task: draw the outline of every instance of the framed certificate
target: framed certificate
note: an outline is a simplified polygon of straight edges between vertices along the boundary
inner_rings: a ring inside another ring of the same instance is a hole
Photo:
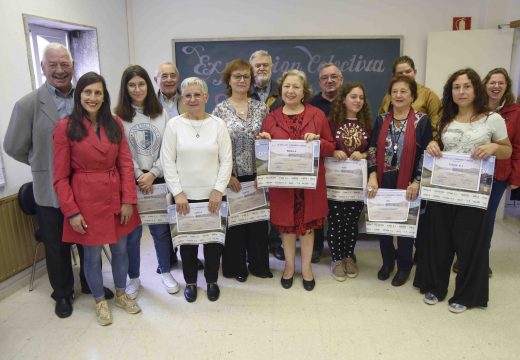
[[[406,222],[408,217],[409,207],[409,202],[406,198],[406,190],[394,189],[383,189],[379,188],[377,194],[374,198],[367,198],[367,205],[369,221],[390,222]]]
[[[465,206],[476,207],[486,209],[488,205],[489,198],[492,188],[495,163],[495,156],[480,160],[471,159],[470,155],[462,154],[442,153],[442,157],[438,158],[431,156],[425,151],[423,159],[420,194],[421,198],[427,200]]]
[[[224,244],[225,240],[225,234],[227,225],[228,205],[226,201],[222,202],[219,213],[215,214],[209,212],[208,207],[208,202],[190,202],[189,206],[190,210],[187,215],[178,215],[172,197],[169,197],[168,218],[172,235],[173,242],[173,246],[185,245],[189,244],[194,245],[209,243],[214,242]]]
[[[312,174],[314,169],[313,152],[313,143],[302,140],[272,140],[269,144],[269,150],[268,171],[272,172],[293,173]]]
[[[257,184],[259,188],[278,187],[293,188],[316,189],[319,164],[320,148],[320,141],[316,140],[309,142],[302,140],[255,140],[255,153],[257,169]]]
[[[137,186],[137,196],[138,200],[137,207],[141,220],[143,224],[168,224],[167,207],[168,206],[167,197],[168,192],[166,184],[157,184],[152,186],[152,194],[143,194]]]
[[[482,160],[472,158],[468,155],[458,154],[443,153],[443,156],[439,158],[433,158],[433,164],[431,178],[431,184],[448,188],[460,189],[464,190],[477,191],[479,187],[482,164]]]
[[[342,201],[364,201],[365,189],[367,181],[367,169],[366,160],[364,159],[358,161],[352,160],[340,160],[330,157],[325,159],[325,174],[327,189],[327,197],[329,200]]]
[[[398,189],[383,189],[379,188],[376,196],[372,199],[367,199],[367,204],[364,209],[365,227],[366,233],[395,236],[412,237],[416,237],[420,210],[420,197],[413,201],[409,201],[405,199],[406,191]]]
[[[246,212],[255,209],[260,208],[267,205],[267,202],[265,193],[265,189],[257,189],[253,180],[249,182],[241,182],[241,190],[237,193],[233,192],[232,190],[228,190],[227,195],[229,206],[229,211],[230,215],[234,215],[240,213]]]

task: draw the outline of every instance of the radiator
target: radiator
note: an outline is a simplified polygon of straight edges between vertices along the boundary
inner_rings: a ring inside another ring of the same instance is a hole
[[[0,282],[5,280],[33,265],[32,264],[36,243],[34,236],[34,232],[37,224],[36,218],[23,213],[18,204],[17,194],[6,197],[0,199]],[[39,252],[39,260],[44,258],[43,246],[41,246]]]

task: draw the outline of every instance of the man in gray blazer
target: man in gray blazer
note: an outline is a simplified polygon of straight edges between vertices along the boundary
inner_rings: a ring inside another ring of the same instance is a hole
[[[63,215],[60,210],[58,201],[53,188],[53,135],[56,122],[71,113],[74,105],[73,94],[74,90],[71,82],[74,71],[74,65],[70,52],[63,45],[56,43],[51,43],[44,49],[41,67],[46,79],[45,84],[23,97],[15,104],[4,140],[4,149],[6,153],[15,159],[31,166],[34,194],[37,205],[37,217],[41,234],[45,248],[48,275],[50,283],[53,289],[52,298],[56,300],[55,312],[58,317],[63,318],[70,316],[72,312],[72,303],[74,292],[74,280],[71,261],[70,244],[62,243]],[[86,282],[82,290],[90,292]]]

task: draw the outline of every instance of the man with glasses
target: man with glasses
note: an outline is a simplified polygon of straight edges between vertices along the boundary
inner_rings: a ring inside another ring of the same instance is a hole
[[[282,105],[281,97],[280,97],[277,84],[273,84],[271,80],[272,72],[272,59],[269,53],[264,50],[258,50],[251,54],[249,62],[253,68],[254,80],[251,85],[249,96],[253,99],[264,102],[267,106],[269,111],[271,111]]]
[[[61,318],[69,317],[73,310],[72,303],[74,296],[74,278],[72,268],[70,244],[62,242],[63,223],[64,219],[53,186],[53,135],[56,122],[72,113],[74,102],[73,97],[74,89],[71,82],[74,72],[74,64],[69,50],[60,43],[50,43],[44,48],[41,65],[42,71],[46,78],[46,82],[42,86],[21,98],[14,106],[3,144],[5,152],[16,160],[31,166],[33,181],[33,188],[40,234],[45,247],[47,271],[49,280],[53,290],[51,297],[56,301],[55,308],[56,315]],[[90,293],[90,289],[85,279],[81,268],[80,273],[82,293]],[[115,295],[105,287],[105,296],[108,300]],[[78,245],[78,251],[80,255],[80,264],[83,263],[82,247]]]
[[[343,83],[343,76],[337,66],[332,63],[324,63],[319,68],[319,81],[321,92],[317,94],[309,100],[310,104],[319,108],[324,112],[326,116],[330,116],[332,102],[336,99],[339,90]]]
[[[324,112],[327,117],[329,118],[333,101],[335,100],[338,94],[339,90],[343,83],[343,76],[337,66],[332,63],[325,63],[319,66],[319,81],[321,92],[317,94],[309,100],[310,104],[319,108]],[[323,243],[325,239],[323,227],[322,229],[316,229],[315,234],[314,247],[311,261],[314,263],[318,263],[324,247]]]

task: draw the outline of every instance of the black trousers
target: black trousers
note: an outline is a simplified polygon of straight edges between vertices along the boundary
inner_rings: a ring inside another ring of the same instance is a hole
[[[72,296],[74,292],[74,279],[71,259],[70,244],[62,242],[63,224],[64,218],[62,213],[59,208],[40,206],[37,205],[37,216],[40,232],[45,248],[48,277],[53,291],[51,295],[55,300]]]
[[[268,233],[268,221],[262,221],[230,227],[227,230],[225,244],[222,257],[222,269],[224,277],[233,277],[238,276],[247,277],[248,273],[246,262],[249,262],[249,270],[253,275],[262,277],[270,273],[269,266]]]
[[[364,205],[362,201],[354,201],[342,202],[329,200],[329,207],[327,239],[333,261],[337,261],[342,260],[353,255],[358,236],[358,222]]]
[[[397,258],[397,266],[398,270],[406,271],[410,271],[413,265],[413,259],[412,255],[413,251],[414,238],[404,237],[397,237],[397,249],[394,247],[393,236],[381,235],[379,236],[380,244],[380,249],[383,261],[383,265],[391,266]]]
[[[218,281],[218,273],[220,265],[220,260],[223,248],[222,244],[216,243],[203,244],[203,249],[205,262],[204,267],[204,275],[207,283],[213,283]],[[180,245],[180,253],[182,261],[183,274],[186,284],[193,284],[197,282],[198,263],[197,259],[198,249],[198,245]]]
[[[424,218],[424,239],[423,250],[420,254],[413,286],[419,287],[422,293],[431,292],[440,300],[444,299],[447,293],[452,263],[455,255],[457,256],[459,271],[456,277],[454,296],[449,299],[449,303],[456,303],[471,307],[486,307],[489,297],[489,280],[488,276],[489,256],[487,237],[487,211],[483,209],[435,202],[428,202],[428,209]]]

